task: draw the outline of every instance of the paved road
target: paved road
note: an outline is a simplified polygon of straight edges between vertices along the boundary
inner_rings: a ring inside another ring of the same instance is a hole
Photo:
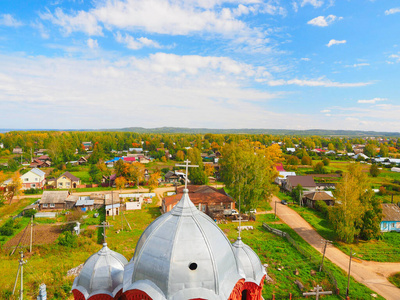
[[[356,260],[358,261],[353,260],[351,267],[351,274],[355,280],[365,285],[385,298],[389,300],[400,300],[400,290],[388,281],[387,277],[395,273],[400,272],[400,263],[385,263]],[[279,218],[294,230],[306,241],[318,251],[322,253],[322,246],[321,242],[322,238],[299,214],[286,205],[282,205],[279,198],[274,196],[273,202],[280,202],[276,204],[276,212]],[[326,253],[326,257],[342,269],[347,273],[349,264],[349,256],[333,246],[328,246]],[[275,209],[275,204],[272,202],[273,212]],[[351,295],[351,286],[350,288],[350,297]]]

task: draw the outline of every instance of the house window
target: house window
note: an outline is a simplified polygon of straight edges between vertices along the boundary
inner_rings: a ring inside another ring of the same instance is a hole
[[[28,182],[29,180],[29,178],[24,178],[24,181]]]
[[[36,178],[35,177],[35,181],[38,181],[40,179]]]
[[[45,202],[43,205],[43,208],[47,208],[48,206],[47,202],[46,204]]]
[[[36,188],[36,184],[31,184],[31,188]]]
[[[54,203],[50,203],[50,208],[54,208],[55,206],[55,204]]]
[[[63,185],[62,181],[61,183],[60,181],[59,186],[62,187]]]
[[[68,182],[67,181],[66,186],[70,186],[70,182]]]

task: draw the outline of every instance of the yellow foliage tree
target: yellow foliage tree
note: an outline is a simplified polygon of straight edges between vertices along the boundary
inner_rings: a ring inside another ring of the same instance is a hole
[[[275,164],[276,164],[285,160],[284,159],[282,155],[282,151],[279,145],[277,144],[273,144],[265,149],[265,158],[270,161],[271,161]]]
[[[121,189],[125,187],[126,181],[126,179],[124,177],[120,176],[121,177],[117,177],[115,180],[116,188],[121,190]]]
[[[156,173],[151,174],[148,182],[150,192],[151,191],[155,190],[154,189],[158,187],[159,183],[158,179],[159,179],[161,175],[160,174],[159,172],[154,172]]]

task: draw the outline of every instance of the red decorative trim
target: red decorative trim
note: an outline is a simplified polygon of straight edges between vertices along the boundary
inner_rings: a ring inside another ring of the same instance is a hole
[[[87,299],[85,297],[79,290],[75,289],[71,291],[72,292],[74,296],[74,300],[120,300],[122,295],[122,289],[116,294],[114,298],[112,296],[105,294],[97,294],[92,296]]]
[[[129,300],[152,300],[152,298],[146,293],[140,290],[135,289],[133,290],[129,290],[124,293],[124,299]]]

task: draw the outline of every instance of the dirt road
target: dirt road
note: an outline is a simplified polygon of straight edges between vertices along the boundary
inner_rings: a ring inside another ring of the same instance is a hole
[[[359,260],[357,261],[353,260],[351,267],[351,276],[359,282],[365,285],[385,298],[389,300],[400,300],[400,290],[388,281],[387,277],[395,273],[400,272],[400,263],[386,263],[365,261]],[[306,241],[318,251],[322,253],[322,246],[321,242],[322,238],[299,214],[286,205],[282,205],[280,199],[274,197],[272,202],[280,202],[276,204],[276,212],[279,218],[294,230]],[[333,246],[329,246],[326,251],[326,257],[342,269],[347,273],[349,265],[349,256]],[[272,203],[273,210],[275,210],[275,203]],[[351,295],[351,286],[350,288],[350,297]]]

